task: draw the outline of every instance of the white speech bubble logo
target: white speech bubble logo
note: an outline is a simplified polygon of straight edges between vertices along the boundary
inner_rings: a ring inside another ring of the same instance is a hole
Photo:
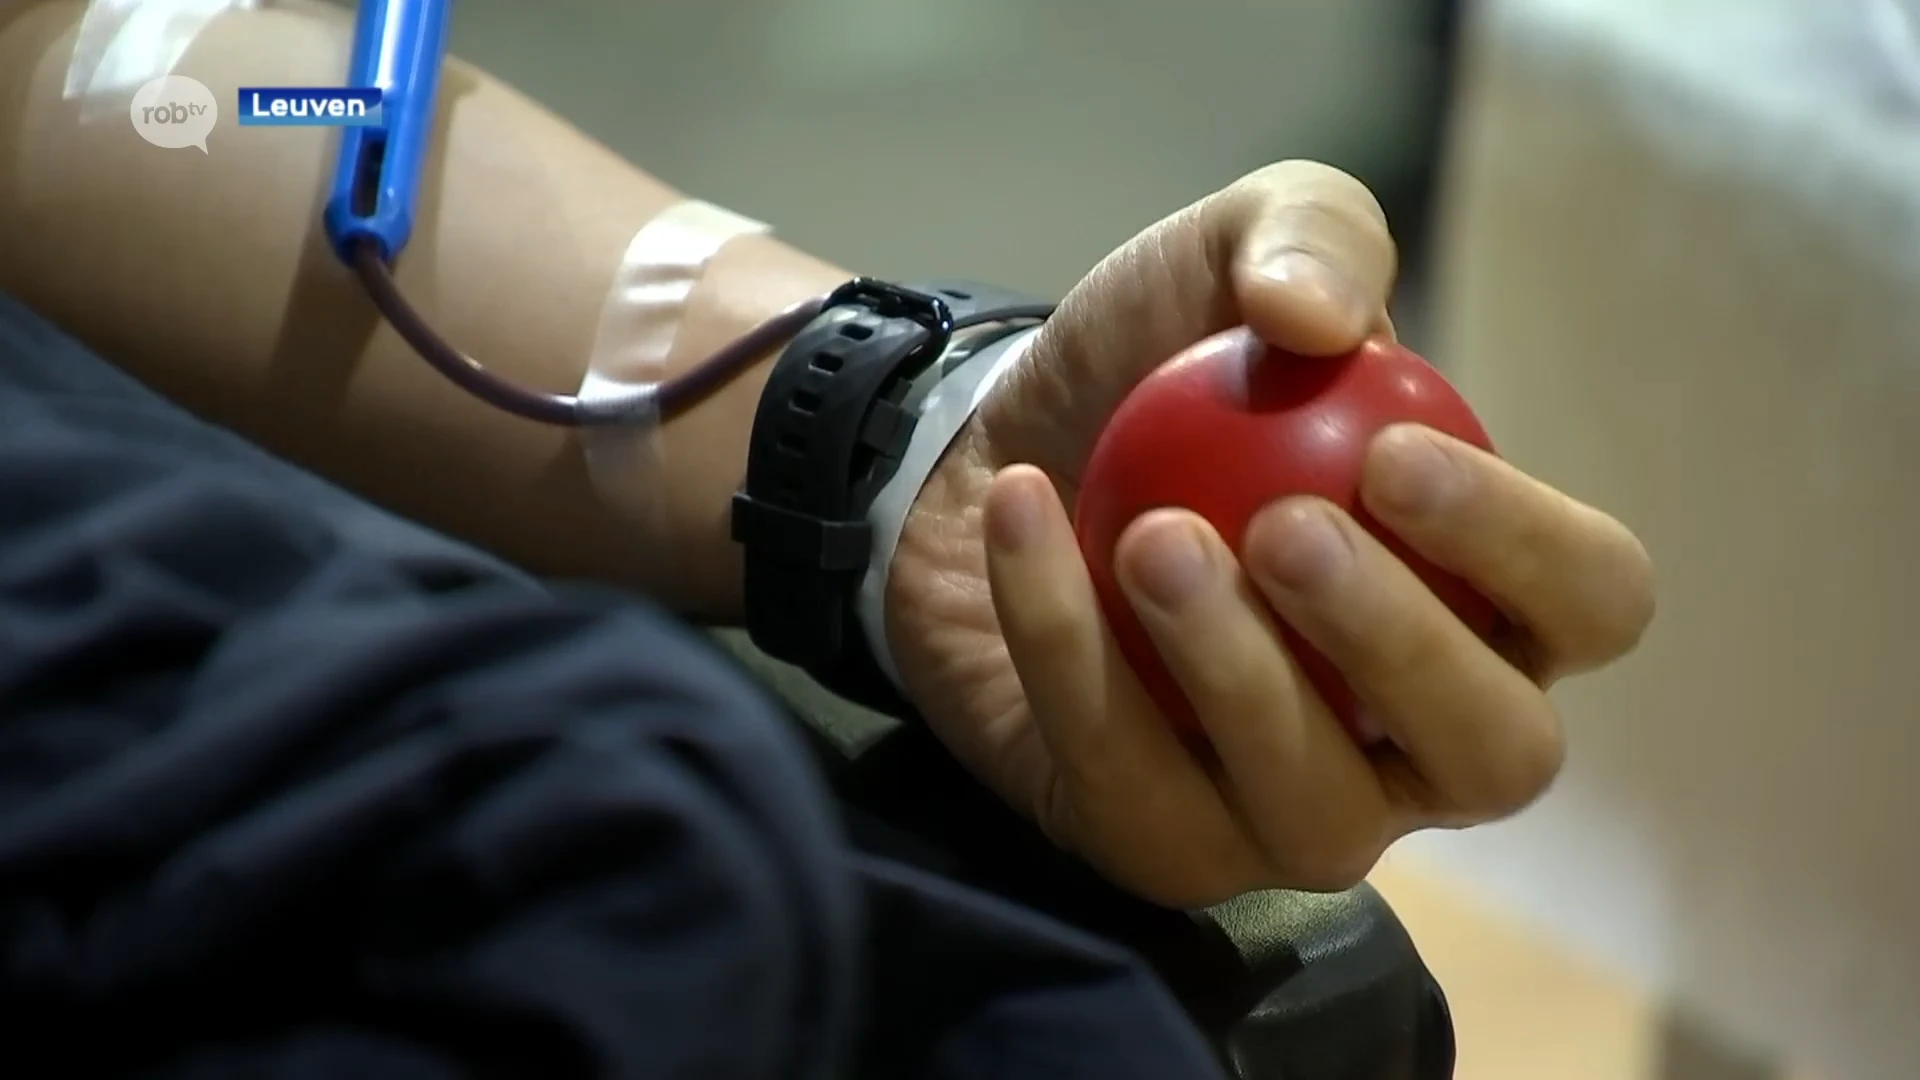
[[[204,153],[208,151],[206,140],[218,119],[218,106],[212,91],[204,84],[190,77],[169,75],[149,80],[133,95],[130,113],[132,124],[141,138],[155,146],[171,149],[196,147]]]

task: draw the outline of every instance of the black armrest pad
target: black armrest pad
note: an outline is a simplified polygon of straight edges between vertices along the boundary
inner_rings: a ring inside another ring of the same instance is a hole
[[[1367,885],[1334,896],[1280,891],[1249,894],[1205,912],[1189,913],[1154,907],[1118,890],[1059,849],[969,778],[921,727],[883,718],[834,697],[797,670],[764,657],[739,635],[721,634],[719,642],[782,696],[806,723],[837,793],[853,810],[848,827],[886,833],[859,838],[864,844],[1032,907],[1135,950],[1153,966],[1240,1080],[1450,1080],[1453,1068],[1453,1030],[1444,996],[1387,903]]]
[[[1217,1019],[1219,1042],[1235,1074],[1245,1080],[1287,1080],[1322,1077],[1341,1080],[1445,1080],[1453,1075],[1455,1050],[1453,1028],[1446,998],[1387,902],[1369,884],[1329,895],[1272,891],[1245,895],[1205,914],[1239,948],[1249,985],[1258,997],[1250,1008]]]
[[[1177,912],[1147,904],[1115,888],[1058,849],[966,776],[923,730],[907,726],[836,771],[835,787],[852,806],[914,840],[921,862],[942,873],[1012,899],[1130,947],[1152,964],[1241,1080],[1447,1080],[1453,1073],[1453,1032],[1444,997],[1388,904],[1368,885],[1332,895],[1274,891],[1250,894],[1204,912]]]

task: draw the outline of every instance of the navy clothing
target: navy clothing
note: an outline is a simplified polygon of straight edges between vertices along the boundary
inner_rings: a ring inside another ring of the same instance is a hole
[[[487,556],[390,516],[172,407],[0,296],[0,1074],[7,1077],[306,1078],[818,1078],[892,1075],[960,1080],[1215,1077],[1213,1058],[1167,994],[1128,954],[1041,917],[852,847],[791,720],[697,634],[639,601],[606,591],[541,584]]]

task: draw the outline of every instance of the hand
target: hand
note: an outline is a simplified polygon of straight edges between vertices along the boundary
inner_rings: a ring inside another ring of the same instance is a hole
[[[1479,823],[1517,812],[1546,788],[1562,763],[1563,733],[1545,689],[1556,677],[1616,659],[1636,644],[1652,613],[1651,567],[1643,548],[1623,526],[1476,450],[1420,427],[1390,428],[1371,445],[1361,488],[1368,511],[1422,555],[1469,580],[1502,607],[1514,629],[1490,644],[1473,635],[1349,515],[1318,499],[1284,499],[1257,516],[1237,554],[1196,514],[1166,509],[1140,517],[1121,538],[1115,561],[1122,584],[1200,716],[1205,743],[1184,743],[1148,699],[1108,636],[1067,516],[1080,470],[1114,405],[1155,365],[1212,333],[1245,323],[1269,343],[1303,355],[1336,355],[1391,327],[1384,312],[1396,261],[1382,211],[1358,181],[1325,166],[1293,161],[1265,169],[1151,227],[1104,261],[1071,292],[1018,369],[999,385],[927,483],[909,519],[888,585],[889,640],[908,690],[941,740],[973,771],[1056,840],[1135,892],[1170,906],[1195,907],[1260,887],[1343,889],[1365,876],[1391,842],[1419,828]],[[1389,737],[1381,748],[1363,750],[1333,718],[1286,654],[1261,599],[1337,665]]]

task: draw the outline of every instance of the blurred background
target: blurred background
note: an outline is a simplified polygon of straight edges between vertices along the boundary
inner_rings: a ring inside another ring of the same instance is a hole
[[[1661,567],[1663,613],[1632,662],[1563,691],[1574,754],[1564,783],[1510,826],[1411,841],[1379,875],[1456,1001],[1464,1080],[1778,1080],[1912,1080],[1920,1075],[1920,818],[1911,795],[1920,766],[1913,655],[1920,646],[1920,358],[1920,111],[1909,7],[1898,0],[1310,0],[765,0],[459,0],[454,47],[681,189],[777,224],[785,238],[847,266],[888,277],[950,272],[1057,294],[1137,228],[1267,161],[1301,155],[1336,162],[1375,186],[1409,254],[1400,318],[1408,338],[1454,374],[1509,457],[1638,529]]]
[[[501,0],[458,0],[454,49],[523,89],[618,151],[681,188],[773,223],[791,243],[882,277],[953,272],[1057,294],[1139,227],[1262,164],[1289,155],[1333,160],[1368,179],[1410,227],[1426,205],[1445,72],[1442,24],[1454,0],[1201,0],[1193,5],[1117,0],[575,0],[537,5]]]

